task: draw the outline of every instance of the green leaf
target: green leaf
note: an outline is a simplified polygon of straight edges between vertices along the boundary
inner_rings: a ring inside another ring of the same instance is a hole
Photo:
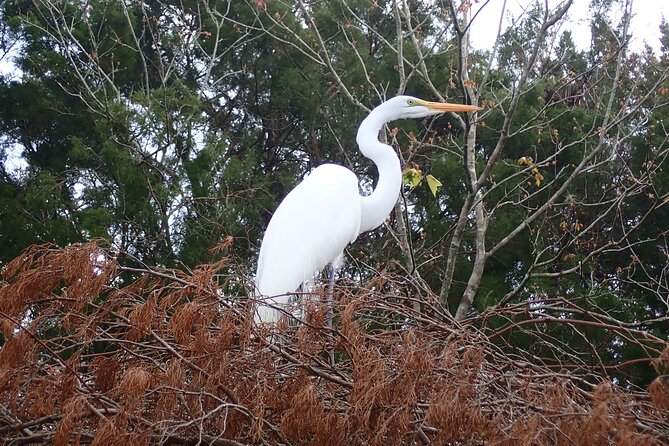
[[[422,173],[419,169],[407,167],[403,172],[403,179],[404,183],[408,185],[413,189],[422,183]]]
[[[434,197],[435,196],[436,197],[437,190],[443,185],[440,181],[430,174],[429,173],[426,177],[427,183]]]

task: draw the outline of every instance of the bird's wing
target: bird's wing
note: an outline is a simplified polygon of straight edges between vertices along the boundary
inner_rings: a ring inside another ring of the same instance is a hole
[[[273,296],[295,291],[299,286],[332,261],[343,251],[347,244],[355,240],[359,232],[360,224],[360,201],[357,178],[349,169],[333,164],[326,164],[318,167],[286,196],[272,217],[264,236],[259,257],[256,281],[259,294],[266,296]]]

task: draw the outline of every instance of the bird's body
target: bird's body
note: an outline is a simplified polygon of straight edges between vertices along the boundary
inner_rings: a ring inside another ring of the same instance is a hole
[[[376,164],[379,174],[379,179],[373,193],[367,196],[360,196],[358,189],[358,180],[355,174],[347,168],[333,164],[325,164],[318,167],[289,193],[281,203],[272,217],[265,233],[261,246],[256,277],[257,292],[268,305],[260,304],[255,318],[256,322],[277,322],[282,313],[275,308],[288,302],[287,294],[296,291],[299,286],[323,268],[339,259],[347,245],[355,241],[359,234],[377,228],[386,220],[398,198],[402,182],[400,162],[392,147],[379,141],[378,134],[385,123],[396,119],[428,116],[449,111],[476,111],[479,107],[429,102],[408,96],[397,96],[374,109],[361,123],[356,139],[362,153]]]
[[[265,296],[273,296],[296,290],[303,282],[338,256],[347,244],[355,241],[359,233],[361,208],[359,198],[357,177],[349,170],[336,164],[323,164],[317,168],[287,195],[273,216],[266,230],[260,253],[257,272],[257,281],[258,291]],[[285,231],[280,222],[291,220],[291,231]],[[316,250],[304,248],[309,246],[322,246]],[[331,227],[336,227],[337,231],[327,231]]]

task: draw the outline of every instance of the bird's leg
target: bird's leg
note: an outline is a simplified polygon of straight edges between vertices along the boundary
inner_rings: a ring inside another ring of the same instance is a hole
[[[328,328],[332,329],[333,309],[333,291],[335,278],[336,268],[332,265],[327,266],[328,286],[326,300],[327,309],[326,316],[326,324]]]
[[[329,344],[328,353],[331,365],[334,365],[334,352],[333,348],[334,344],[333,319],[333,292],[336,270],[335,261],[334,263],[327,266],[328,286],[326,298],[326,315],[325,326],[327,327],[328,331]]]

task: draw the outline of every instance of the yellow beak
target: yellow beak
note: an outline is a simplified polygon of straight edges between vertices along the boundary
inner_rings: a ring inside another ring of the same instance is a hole
[[[484,109],[481,107],[461,104],[445,103],[425,101],[420,104],[430,109],[445,112],[473,112],[478,111]]]

